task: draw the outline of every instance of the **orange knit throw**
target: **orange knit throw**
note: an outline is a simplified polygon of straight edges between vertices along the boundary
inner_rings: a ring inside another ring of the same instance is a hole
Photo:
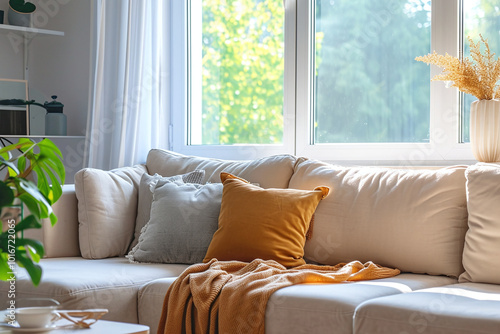
[[[289,269],[271,260],[266,261],[258,259],[248,263],[236,261],[227,261],[221,262],[214,259],[207,263],[192,265],[184,271],[170,287],[165,297],[158,333],[261,333],[265,332],[264,318],[268,299],[274,291],[287,286],[303,283],[335,283],[376,279],[395,276],[399,274],[400,270],[381,267],[371,262],[363,264],[358,261],[332,266],[304,265]],[[246,320],[251,316],[251,321]]]

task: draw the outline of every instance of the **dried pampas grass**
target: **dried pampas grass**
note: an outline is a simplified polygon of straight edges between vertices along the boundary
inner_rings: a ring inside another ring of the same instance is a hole
[[[440,55],[434,52],[425,56],[416,57],[415,60],[424,62],[428,64],[433,64],[443,68],[443,72],[432,79],[434,81],[449,81],[453,82],[452,86],[456,87],[463,92],[474,96],[481,100],[490,100],[500,96],[500,85],[496,83],[500,80],[500,59],[495,59],[495,53],[491,52],[488,42],[480,34],[480,40],[476,44],[469,36],[468,38],[472,60],[468,58],[459,59],[448,54]],[[484,56],[481,52],[481,42],[485,44],[485,51]]]

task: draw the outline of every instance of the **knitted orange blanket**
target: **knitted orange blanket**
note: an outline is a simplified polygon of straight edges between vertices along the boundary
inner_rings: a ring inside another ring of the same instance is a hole
[[[287,286],[303,283],[335,283],[385,278],[399,275],[399,270],[381,267],[371,262],[363,264],[357,261],[333,266],[304,265],[289,269],[271,260],[266,261],[258,259],[248,263],[236,261],[227,261],[221,262],[213,259],[207,263],[193,265],[186,269],[170,287],[165,297],[159,326],[158,333],[264,333],[265,329],[264,322],[266,306],[268,299],[274,291]],[[251,316],[251,323],[246,319]]]

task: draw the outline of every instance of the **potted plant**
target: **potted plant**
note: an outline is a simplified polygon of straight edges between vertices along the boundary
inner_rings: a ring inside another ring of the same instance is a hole
[[[44,254],[43,244],[36,240],[24,238],[23,231],[34,228],[38,229],[42,227],[42,218],[48,218],[53,226],[58,219],[53,212],[51,205],[57,201],[62,194],[62,187],[65,177],[65,171],[62,161],[62,154],[55,144],[47,138],[37,143],[27,138],[20,138],[18,143],[7,146],[0,149],[0,175],[5,175],[0,181],[0,210],[13,207],[17,202],[27,208],[30,214],[19,221],[8,219],[6,228],[0,232],[0,280],[12,280],[15,269],[14,262],[21,267],[25,268],[35,286],[39,284],[42,272],[41,267],[37,264]],[[28,179],[28,177],[36,177],[36,184]],[[17,155],[12,153],[17,150]]]
[[[36,10],[36,6],[30,2],[26,2],[23,0],[9,0],[9,4],[8,17],[9,24],[13,25],[26,27],[30,27],[31,23],[31,14]]]
[[[468,36],[472,60],[466,57],[461,59],[448,55],[438,55],[436,52],[414,59],[444,68],[443,72],[431,80],[447,81],[452,82],[452,86],[456,87],[461,91],[479,98],[471,104],[470,117],[470,137],[471,145],[474,156],[478,161],[487,162],[500,162],[500,86],[498,82],[500,78],[500,61],[490,49],[487,41],[480,35],[481,40],[476,43]],[[484,55],[481,51],[481,42],[484,42]]]

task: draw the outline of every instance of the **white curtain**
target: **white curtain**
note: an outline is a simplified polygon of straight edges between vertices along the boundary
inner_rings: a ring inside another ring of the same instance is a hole
[[[145,162],[148,151],[152,148],[168,148],[169,105],[169,16],[170,0],[95,0],[93,14],[95,55],[95,71],[91,85],[90,107],[87,128],[87,166],[106,170]]]

